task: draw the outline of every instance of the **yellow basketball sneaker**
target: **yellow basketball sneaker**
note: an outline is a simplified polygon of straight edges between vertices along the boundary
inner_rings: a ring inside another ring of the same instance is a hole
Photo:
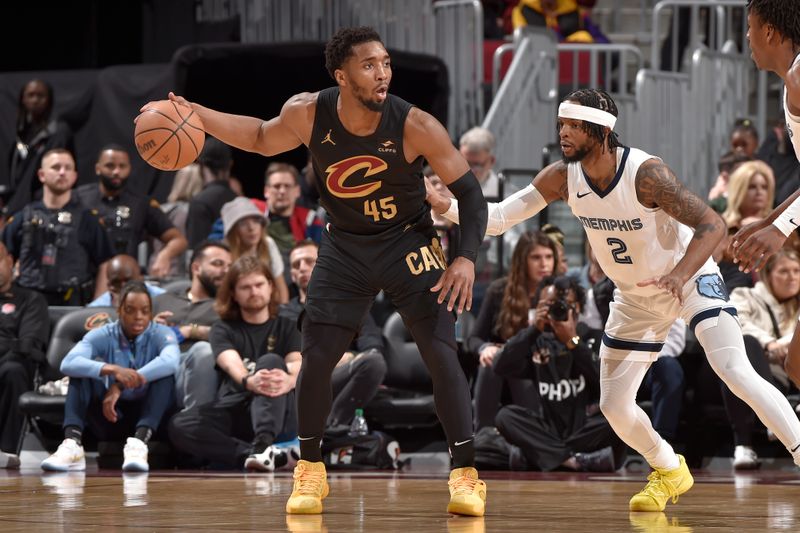
[[[642,491],[632,497],[629,503],[630,511],[660,512],[664,510],[668,501],[672,498],[672,503],[676,503],[679,496],[689,490],[693,485],[693,478],[682,455],[678,455],[679,461],[679,466],[671,470],[665,470],[655,469],[648,477],[648,483]]]
[[[323,462],[311,462],[303,460],[299,460],[294,470],[293,478],[294,482],[292,493],[286,505],[286,512],[290,514],[322,514],[322,500],[329,494],[329,488],[326,478],[326,470]]]
[[[485,511],[485,504],[487,489],[485,482],[479,479],[477,470],[472,467],[456,468],[451,471],[448,484],[451,497],[447,509],[448,513],[471,516],[483,516]]]

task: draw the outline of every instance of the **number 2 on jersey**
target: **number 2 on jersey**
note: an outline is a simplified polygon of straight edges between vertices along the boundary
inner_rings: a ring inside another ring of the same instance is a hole
[[[616,263],[625,264],[632,264],[633,262],[629,255],[622,255],[627,251],[627,247],[625,243],[621,240],[617,238],[607,238],[607,244],[612,247],[611,253]]]
[[[364,212],[365,216],[371,216],[375,222],[379,222],[381,218],[388,220],[397,215],[397,209],[393,202],[395,197],[390,196],[377,200],[364,200]]]

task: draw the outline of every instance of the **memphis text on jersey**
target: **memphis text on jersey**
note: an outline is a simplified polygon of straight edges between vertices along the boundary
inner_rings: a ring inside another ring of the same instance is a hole
[[[585,228],[606,231],[635,231],[643,228],[643,224],[640,218],[630,219],[632,220],[599,218],[579,216],[579,219]]]

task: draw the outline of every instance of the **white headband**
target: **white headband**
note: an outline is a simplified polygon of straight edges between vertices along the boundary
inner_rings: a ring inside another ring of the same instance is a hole
[[[617,118],[613,115],[605,111],[595,108],[566,102],[562,102],[559,107],[558,116],[563,118],[588,121],[612,129],[614,128]]]

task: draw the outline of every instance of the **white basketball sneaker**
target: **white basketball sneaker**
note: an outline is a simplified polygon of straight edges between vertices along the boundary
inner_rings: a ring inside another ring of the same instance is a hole
[[[122,470],[128,472],[145,472],[149,471],[148,456],[148,446],[144,442],[137,438],[133,437],[129,437],[124,448],[124,460]]]
[[[266,448],[262,453],[252,454],[247,458],[244,465],[247,470],[255,470],[267,472],[271,472],[278,468],[285,466],[288,462],[288,457],[287,452],[273,445]]]
[[[66,438],[59,446],[56,452],[40,463],[43,470],[64,472],[71,471],[83,471],[86,469],[84,448],[73,439]]]
[[[734,452],[733,466],[735,470],[752,470],[760,468],[761,463],[752,447],[740,445],[736,445]]]

